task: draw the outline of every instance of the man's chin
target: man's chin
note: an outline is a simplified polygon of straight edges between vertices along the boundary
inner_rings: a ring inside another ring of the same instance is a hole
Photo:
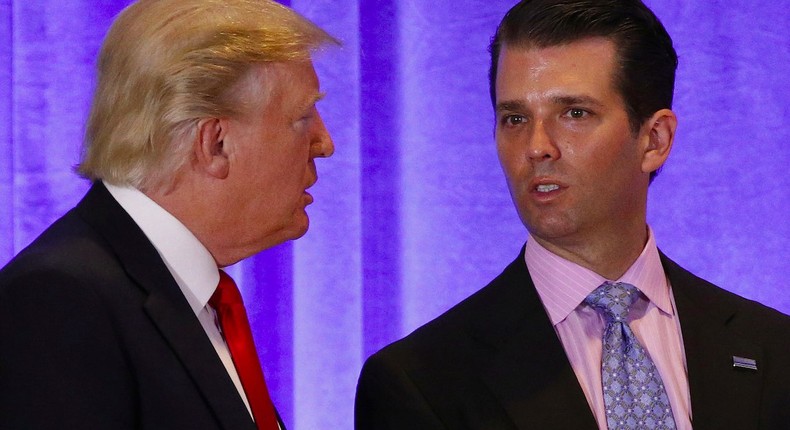
[[[300,238],[306,234],[309,228],[309,219],[304,211],[301,216],[297,216],[292,226],[287,230],[288,240],[295,240]]]
[[[298,239],[302,237],[306,234],[308,230],[307,226],[306,225],[303,229],[295,233],[291,239],[289,240],[294,240]]]
[[[286,242],[292,241],[300,238],[307,233],[309,226],[309,221],[305,214],[302,217],[288,225],[281,228],[267,235],[265,240],[261,241],[262,246],[258,252],[281,245]]]

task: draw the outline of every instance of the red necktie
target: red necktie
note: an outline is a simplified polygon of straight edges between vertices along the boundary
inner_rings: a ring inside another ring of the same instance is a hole
[[[228,346],[236,369],[247,397],[254,418],[259,430],[278,430],[279,426],[277,421],[273,404],[269,396],[255,347],[241,295],[233,279],[220,269],[220,278],[219,285],[209,301],[209,303],[216,311],[224,337]]]

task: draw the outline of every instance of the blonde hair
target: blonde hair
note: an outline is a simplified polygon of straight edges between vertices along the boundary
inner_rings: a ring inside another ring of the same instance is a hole
[[[127,7],[115,20],[104,41],[99,55],[97,85],[83,143],[83,156],[77,172],[91,180],[102,179],[114,184],[133,186],[142,190],[166,186],[189,159],[190,138],[200,118],[241,115],[234,88],[256,64],[307,60],[313,50],[325,43],[339,43],[324,31],[292,10],[269,0],[140,0]]]

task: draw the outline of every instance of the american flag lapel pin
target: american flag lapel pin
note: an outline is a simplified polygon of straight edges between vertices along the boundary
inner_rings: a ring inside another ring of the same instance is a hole
[[[754,359],[737,356],[732,356],[733,364],[733,368],[739,368],[756,371],[757,369],[757,361]]]

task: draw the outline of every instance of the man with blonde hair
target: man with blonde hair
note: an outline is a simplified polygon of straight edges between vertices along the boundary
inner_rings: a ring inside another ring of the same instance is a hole
[[[127,7],[115,20],[103,44],[98,61],[98,82],[87,128],[79,172],[94,184],[80,203],[48,229],[0,271],[0,428],[27,429],[66,428],[149,429],[284,429],[268,394],[237,288],[222,268],[282,242],[300,237],[309,229],[305,207],[314,200],[306,190],[317,180],[314,158],[331,156],[335,148],[315,105],[322,96],[310,56],[318,47],[338,41],[294,11],[268,0],[140,0]]]

